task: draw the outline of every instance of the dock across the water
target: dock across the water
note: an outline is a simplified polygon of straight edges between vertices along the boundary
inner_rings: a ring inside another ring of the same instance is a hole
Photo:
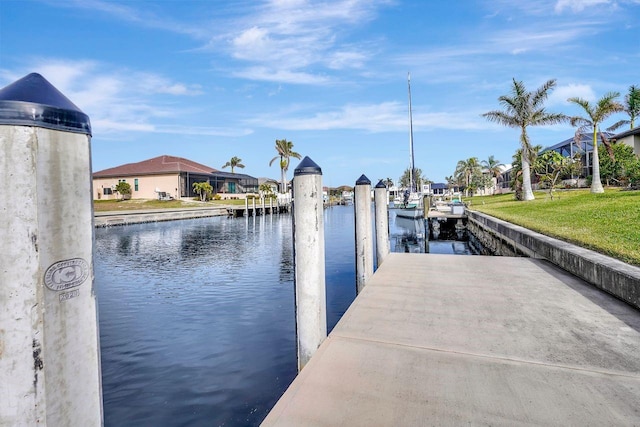
[[[327,339],[323,343],[264,421],[264,426],[332,426],[515,425],[607,425],[640,425],[640,312],[544,260],[527,258],[405,254],[392,253],[387,257]]]

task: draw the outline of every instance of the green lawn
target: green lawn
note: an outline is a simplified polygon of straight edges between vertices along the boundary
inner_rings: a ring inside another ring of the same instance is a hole
[[[552,201],[545,192],[535,192],[535,200],[527,202],[514,201],[513,194],[467,198],[472,203],[470,208],[547,235],[561,239],[611,256],[628,263],[640,266],[640,191],[621,191],[617,189],[606,189],[605,194],[592,194],[588,190],[575,190],[557,191]]]
[[[98,212],[109,211],[151,209],[182,208],[205,207],[240,205],[245,205],[245,200],[224,200],[203,202],[192,200],[176,200],[164,201],[156,200],[132,199],[123,201],[117,200],[100,200],[94,201],[94,211]]]

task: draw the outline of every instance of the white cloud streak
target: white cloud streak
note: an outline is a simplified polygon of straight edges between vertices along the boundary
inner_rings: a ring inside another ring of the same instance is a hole
[[[346,0],[330,1],[319,3],[306,0],[274,0],[269,2],[255,13],[237,24],[241,29],[226,36],[228,51],[233,58],[251,64],[246,69],[236,72],[236,75],[251,79],[301,84],[325,84],[331,81],[322,71],[312,71],[312,69],[329,71],[334,70],[357,69],[364,67],[372,53],[366,43],[357,44],[341,42],[341,38],[352,29],[362,25],[374,19],[379,8],[391,3],[387,0]],[[219,46],[220,37],[216,37],[210,46]]]
[[[385,102],[377,104],[348,104],[337,110],[321,112],[308,115],[297,113],[287,112],[280,115],[276,114],[264,115],[251,120],[250,124],[263,127],[300,131],[319,131],[340,129],[356,130],[374,133],[403,131],[408,129],[408,117],[407,106],[398,102]],[[425,131],[437,129],[466,130],[487,129],[492,127],[481,117],[479,112],[462,111],[453,113],[449,112],[416,113],[414,108],[413,121],[414,130],[421,130]],[[421,109],[418,105],[417,110]]]

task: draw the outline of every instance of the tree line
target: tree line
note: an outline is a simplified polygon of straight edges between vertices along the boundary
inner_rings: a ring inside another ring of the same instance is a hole
[[[539,146],[532,146],[528,132],[529,127],[549,125],[568,122],[577,129],[574,137],[578,142],[586,132],[591,133],[593,149],[593,173],[591,177],[591,193],[603,193],[602,178],[613,179],[616,172],[624,171],[631,179],[640,181],[640,160],[633,161],[633,155],[629,158],[629,149],[612,145],[605,135],[599,129],[603,122],[615,113],[626,112],[630,119],[620,120],[605,130],[610,132],[629,124],[632,130],[635,126],[635,120],[640,114],[640,89],[634,85],[630,86],[629,91],[622,103],[617,100],[620,96],[620,92],[609,92],[593,103],[579,97],[571,97],[567,101],[583,109],[583,115],[571,116],[560,113],[548,112],[544,105],[550,93],[556,85],[556,79],[549,80],[534,91],[528,91],[523,82],[513,79],[510,93],[499,97],[498,101],[502,109],[490,111],[481,115],[490,121],[517,129],[520,133],[520,147],[514,156],[512,177],[515,181],[516,196],[521,200],[534,200],[531,176],[532,171],[540,177],[541,181],[552,188],[561,177],[573,172],[576,167],[576,159],[567,159],[560,155],[549,154],[545,153],[538,159]],[[477,163],[477,157],[458,162],[455,176],[464,175],[466,186],[473,186],[474,171],[477,167],[468,163]],[[598,147],[598,136],[607,151],[608,159],[601,162]],[[616,151],[620,157],[616,162]]]

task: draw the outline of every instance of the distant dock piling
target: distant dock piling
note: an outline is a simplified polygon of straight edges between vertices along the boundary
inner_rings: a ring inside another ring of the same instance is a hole
[[[322,186],[322,169],[308,157],[305,157],[294,171],[293,190],[293,230],[294,252],[294,272],[298,366],[300,372],[327,336],[326,312],[325,265],[325,255]]]
[[[388,195],[386,186],[381,179],[375,187],[374,192],[375,216],[376,248],[377,265],[380,266],[385,258],[390,252],[390,250],[388,208]]]
[[[359,294],[363,289],[367,281],[373,274],[373,244],[372,227],[371,204],[371,181],[363,174],[356,182],[354,193],[355,227],[356,274],[356,292]]]
[[[90,150],[91,129],[89,117],[40,75],[33,73],[0,90],[0,141],[3,151],[0,161],[0,168],[7,179],[5,185],[17,185],[20,190],[0,198],[0,212],[4,213],[0,226],[2,237],[0,267],[0,425],[98,426],[102,424],[101,374],[96,302],[93,278],[93,215]]]

